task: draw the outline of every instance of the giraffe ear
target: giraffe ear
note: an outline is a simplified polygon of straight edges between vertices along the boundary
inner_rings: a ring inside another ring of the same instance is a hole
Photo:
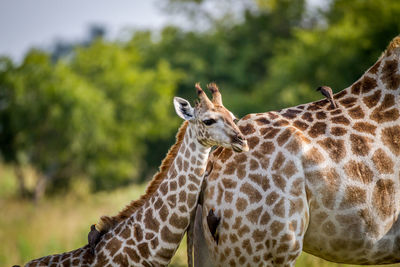
[[[174,97],[174,105],[176,112],[182,119],[186,120],[190,120],[194,119],[194,109],[193,109],[188,101],[182,98],[178,97]]]

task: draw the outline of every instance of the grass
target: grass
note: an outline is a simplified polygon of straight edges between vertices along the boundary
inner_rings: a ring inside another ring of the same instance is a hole
[[[43,200],[36,205],[15,198],[15,191],[16,187],[12,172],[7,166],[0,166],[0,266],[11,266],[15,264],[22,264],[32,259],[47,255],[71,250],[82,246],[87,243],[87,235],[90,225],[97,222],[99,217],[106,214],[111,215],[116,213],[132,200],[138,198],[144,191],[146,185],[134,185],[108,193],[87,194],[87,185],[80,183],[76,184],[72,193]],[[328,262],[310,255],[303,253],[296,263],[296,267],[322,267],[351,266]],[[186,240],[183,240],[170,265],[174,267],[181,267],[186,266]]]

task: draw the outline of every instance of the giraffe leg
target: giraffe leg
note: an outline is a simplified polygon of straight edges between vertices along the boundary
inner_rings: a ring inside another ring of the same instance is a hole
[[[189,225],[187,231],[187,255],[188,267],[193,267],[193,241],[195,218],[197,214],[197,210],[202,207],[201,204],[198,204],[196,209],[196,213],[195,214],[191,216]]]
[[[295,266],[296,260],[300,255],[302,251],[303,247],[304,236],[306,231],[308,227],[309,219],[309,214],[308,205],[304,205],[303,210],[298,212],[297,216],[293,216],[289,219],[285,225],[284,230],[279,236],[279,240],[275,246],[272,244],[275,242],[271,242],[271,247],[273,247],[272,266]],[[307,203],[304,195],[303,197],[304,203]]]

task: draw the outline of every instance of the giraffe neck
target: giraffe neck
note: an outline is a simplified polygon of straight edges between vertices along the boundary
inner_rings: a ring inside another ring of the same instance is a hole
[[[134,265],[167,265],[176,251],[187,228],[196,205],[201,188],[202,180],[210,149],[202,145],[197,141],[194,123],[188,123],[184,138],[174,159],[168,169],[164,171],[164,177],[155,192],[143,202],[141,206],[136,209],[113,229],[104,236],[97,249],[98,259],[106,258],[110,261],[125,261]]]

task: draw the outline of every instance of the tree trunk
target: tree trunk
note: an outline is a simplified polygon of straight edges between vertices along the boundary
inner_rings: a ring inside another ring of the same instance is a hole
[[[17,180],[19,192],[19,196],[23,198],[25,198],[29,196],[29,193],[27,187],[26,189],[25,180],[25,176],[22,168],[20,164],[18,163],[17,162],[14,166],[14,172]]]
[[[37,202],[42,199],[45,193],[49,178],[49,177],[45,175],[41,175],[37,183],[36,184],[34,191],[33,199],[35,203],[39,203]]]

